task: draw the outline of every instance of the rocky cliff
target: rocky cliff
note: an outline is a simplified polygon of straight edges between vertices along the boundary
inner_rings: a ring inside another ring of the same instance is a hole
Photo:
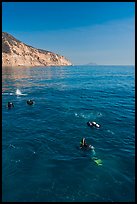
[[[31,46],[25,44],[15,38],[9,34],[5,32],[2,32],[2,66],[30,66],[28,67],[35,66],[65,66],[72,65],[72,63],[64,57],[49,51],[44,50],[35,48]]]

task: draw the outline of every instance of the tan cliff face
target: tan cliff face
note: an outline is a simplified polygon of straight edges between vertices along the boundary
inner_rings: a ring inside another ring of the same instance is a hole
[[[28,67],[35,66],[67,66],[72,65],[72,63],[64,57],[57,54],[53,53],[52,52],[34,48],[34,47],[29,46],[16,39],[12,36],[5,32],[2,32],[2,66],[26,66],[30,66]]]

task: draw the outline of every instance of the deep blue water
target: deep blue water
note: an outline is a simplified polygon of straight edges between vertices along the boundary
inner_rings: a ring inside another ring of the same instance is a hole
[[[89,201],[93,202],[100,201],[106,202],[111,201],[135,201],[135,67],[127,66],[72,66],[68,67],[47,67],[42,68],[38,67],[32,68],[3,68],[2,85],[2,190],[2,201],[24,201],[28,202],[33,201]],[[80,141],[82,137],[86,138],[87,142],[95,147],[96,156],[103,161],[103,165],[99,166],[93,161],[91,151],[84,151],[79,149]],[[100,129],[91,128],[86,125],[88,120],[95,121],[101,125]],[[14,108],[9,110],[6,107],[8,101],[14,102]],[[25,102],[29,99],[35,100],[35,104],[31,107]],[[14,94],[18,88],[25,95],[17,96]]]

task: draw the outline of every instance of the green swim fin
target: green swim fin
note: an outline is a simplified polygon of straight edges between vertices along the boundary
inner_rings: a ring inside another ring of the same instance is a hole
[[[94,162],[98,165],[103,165],[103,164],[102,160],[94,157],[95,158],[92,158]]]

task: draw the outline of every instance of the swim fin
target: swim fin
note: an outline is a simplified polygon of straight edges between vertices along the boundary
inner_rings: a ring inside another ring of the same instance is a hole
[[[91,159],[98,165],[103,165],[103,164],[102,160],[95,157]]]

